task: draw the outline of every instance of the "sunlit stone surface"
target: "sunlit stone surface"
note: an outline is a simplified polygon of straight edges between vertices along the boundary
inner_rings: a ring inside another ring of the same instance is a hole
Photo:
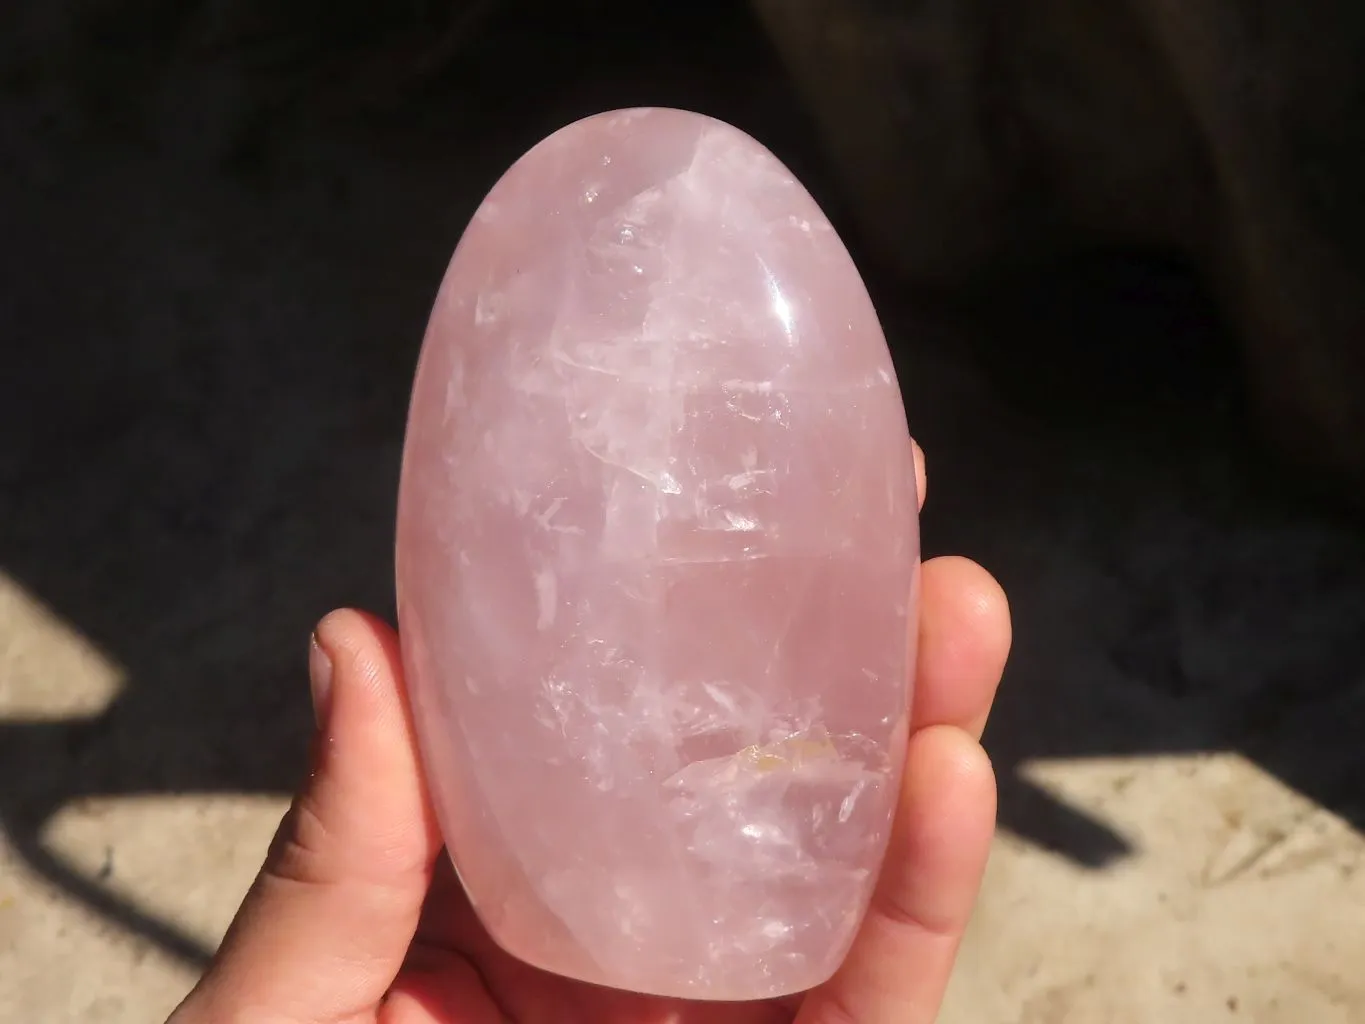
[[[533,965],[608,986],[703,999],[754,999],[803,990],[837,968],[863,915],[888,836],[905,741],[918,537],[911,449],[898,387],[876,315],[852,261],[814,201],[771,154],[739,130],[685,111],[644,110],[604,114],[558,131],[515,164],[481,205],[458,248],[436,302],[415,383],[401,486],[398,546],[399,623],[431,781],[453,857],[479,914],[501,946]]]

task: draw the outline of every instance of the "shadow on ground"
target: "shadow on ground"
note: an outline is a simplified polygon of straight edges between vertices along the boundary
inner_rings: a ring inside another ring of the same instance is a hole
[[[463,223],[501,168],[541,134],[581,112],[639,102],[682,104],[730,118],[771,145],[827,197],[806,123],[747,23],[702,35],[675,24],[613,33],[553,24],[533,36],[493,20],[478,52],[406,99],[365,114],[297,115],[329,107],[324,95],[295,93],[275,64],[255,78],[223,56],[171,60],[168,41],[144,35],[119,65],[71,73],[61,54],[12,52],[0,89],[0,326],[5,342],[0,404],[0,567],[126,668],[127,686],[108,709],[83,721],[0,721],[0,827],[31,866],[78,900],[190,963],[210,951],[52,856],[40,836],[60,807],[96,795],[289,792],[298,778],[309,723],[303,647],[314,620],[339,603],[391,611],[391,520],[407,388],[430,299]],[[1365,713],[1365,543],[1291,497],[1296,490],[1249,445],[1218,323],[1181,276],[1155,261],[1097,258],[994,295],[989,318],[931,314],[888,284],[876,288],[901,368],[912,422],[934,468],[925,536],[932,551],[964,551],[997,571],[1012,595],[1018,644],[988,741],[1000,770],[1003,827],[1096,870],[1140,850],[1143,842],[1031,785],[1019,769],[1032,761],[1236,750],[1362,828]]]

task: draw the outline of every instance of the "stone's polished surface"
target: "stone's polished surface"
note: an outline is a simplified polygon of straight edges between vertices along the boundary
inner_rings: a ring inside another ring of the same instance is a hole
[[[632,110],[599,115],[558,131],[517,162],[486,197],[460,243],[437,298],[415,381],[401,483],[397,547],[399,622],[427,769],[453,858],[479,916],[502,947],[535,966],[608,986],[697,999],[756,999],[804,990],[836,970],[864,913],[888,837],[906,740],[919,542],[912,451],[894,370],[870,299],[849,255],[810,195],[769,152],[736,128],[681,110]]]

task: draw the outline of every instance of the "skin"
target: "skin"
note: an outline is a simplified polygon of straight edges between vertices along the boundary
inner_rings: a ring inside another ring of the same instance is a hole
[[[609,991],[546,974],[502,954],[481,928],[449,866],[423,781],[395,632],[376,618],[350,609],[331,613],[318,625],[309,657],[318,727],[309,777],[294,801],[210,969],[170,1019],[169,1024],[248,1021],[272,1024],[917,1024],[936,1019],[960,942],[977,897],[994,829],[997,791],[991,765],[979,742],[1011,644],[1009,611],[1002,589],[984,569],[961,557],[939,557],[923,564],[919,654],[908,765],[892,842],[869,913],[844,965],[832,979],[806,994],[780,1001],[738,1004],[690,1003]],[[922,505],[925,488],[923,454],[915,449]]]

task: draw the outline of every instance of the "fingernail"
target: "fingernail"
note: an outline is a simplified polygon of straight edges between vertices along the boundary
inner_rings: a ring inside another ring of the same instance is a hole
[[[316,725],[320,728],[324,725],[329,712],[333,671],[332,661],[320,644],[316,632],[310,638],[309,653],[309,669],[311,693]]]

